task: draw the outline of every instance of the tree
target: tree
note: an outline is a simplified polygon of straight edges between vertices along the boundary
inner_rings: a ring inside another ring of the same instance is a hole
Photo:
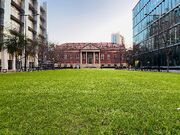
[[[164,33],[163,38],[162,36],[163,42],[165,45],[166,61],[167,65],[167,72],[169,72],[170,60],[170,56],[172,52],[172,50],[168,48],[168,45],[170,37],[169,30],[166,30]]]
[[[57,46],[55,50],[56,54],[55,52],[56,56],[56,61],[60,63],[60,68],[61,66],[61,65],[64,61],[65,50],[63,49],[58,49]]]
[[[27,44],[26,51],[28,56],[31,56],[35,58],[37,53],[38,53],[38,47],[40,44],[38,40],[38,39],[33,40],[35,41],[31,41]]]
[[[46,57],[48,49],[48,48],[47,44],[43,43],[44,42],[39,41],[38,49],[37,53],[38,51],[38,54],[39,64],[41,68],[42,66],[45,62]]]
[[[24,39],[24,35],[20,34],[16,34],[10,33],[9,35],[5,34],[3,34],[3,42],[1,42],[1,48],[4,47],[2,48],[7,49],[8,53],[12,55],[14,63],[14,67],[15,69],[17,59],[19,62],[18,57],[18,56],[22,55],[22,52],[25,44]]]
[[[57,58],[55,57],[57,57],[56,54],[56,48],[55,50],[56,47],[54,43],[49,43],[47,56],[47,60],[53,62],[54,63]]]
[[[22,35],[12,35],[8,36],[8,37],[5,41],[4,43],[5,47],[8,51],[8,53],[12,54],[17,53],[15,54],[21,55],[22,53],[22,51],[24,47],[24,36]]]

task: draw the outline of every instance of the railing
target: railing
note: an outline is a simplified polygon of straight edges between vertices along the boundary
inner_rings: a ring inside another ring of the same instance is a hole
[[[42,14],[41,12],[40,17],[41,21],[46,22],[46,14]]]
[[[37,2],[38,1],[32,1],[30,0],[29,2],[29,6],[31,10],[37,11],[37,5],[38,7]]]
[[[22,5],[22,0],[13,0],[13,2],[14,2],[19,6],[21,7]]]

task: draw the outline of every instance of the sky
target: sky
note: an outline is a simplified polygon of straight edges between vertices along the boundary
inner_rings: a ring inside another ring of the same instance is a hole
[[[132,46],[132,10],[138,1],[139,0],[45,0],[48,4],[48,33],[49,41],[59,44],[73,42],[111,42],[111,34],[119,32],[125,37],[126,48]]]

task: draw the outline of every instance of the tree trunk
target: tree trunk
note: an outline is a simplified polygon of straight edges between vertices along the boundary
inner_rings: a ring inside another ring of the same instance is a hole
[[[167,72],[169,72],[169,55],[167,55]]]

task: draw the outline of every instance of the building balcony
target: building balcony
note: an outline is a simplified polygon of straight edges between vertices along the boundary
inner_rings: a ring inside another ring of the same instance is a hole
[[[29,20],[30,20],[35,23],[38,21],[33,17],[35,16],[30,15],[28,16]]]
[[[20,20],[22,19],[18,18],[15,16],[11,14],[11,19],[15,21],[21,25],[25,24]]]
[[[28,37],[27,36],[27,40],[29,43],[33,42],[33,39],[32,39]],[[34,38],[34,37],[33,36],[33,38]]]
[[[40,10],[41,12],[45,13],[46,11],[41,5]]]
[[[45,26],[41,24],[40,27],[42,30],[46,30],[46,27]]]
[[[37,12],[37,6],[35,5],[31,5],[33,4],[29,3],[29,9],[35,12],[36,14]]]
[[[29,25],[28,28],[29,32],[30,31],[34,34],[38,33],[37,32],[33,27],[32,29]]]
[[[15,17],[17,16],[11,15],[11,19],[15,21],[21,25],[25,24],[20,20],[22,19]]]
[[[41,33],[40,32],[39,37],[45,40],[46,38],[47,37],[43,34]]]
[[[17,3],[13,0],[11,0],[11,4],[19,10],[19,11],[24,12],[24,9],[22,7],[22,3]]]
[[[42,15],[40,15],[40,19],[42,22],[46,22],[46,17]]]
[[[9,30],[11,34],[15,35],[19,35],[22,34],[21,31],[21,29],[10,28],[12,29]]]

